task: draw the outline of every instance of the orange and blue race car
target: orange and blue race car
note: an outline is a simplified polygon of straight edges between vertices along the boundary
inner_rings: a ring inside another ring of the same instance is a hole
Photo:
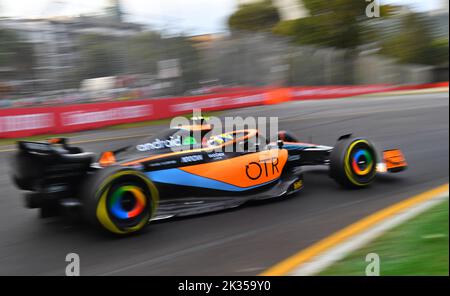
[[[25,192],[26,207],[40,209],[41,217],[55,216],[64,213],[76,213],[101,229],[123,235],[138,232],[146,226],[149,221],[212,212],[236,207],[250,201],[281,198],[295,194],[303,188],[303,167],[320,165],[329,167],[330,177],[345,187],[358,188],[370,185],[378,173],[399,172],[407,168],[407,162],[399,149],[388,150],[378,153],[371,142],[363,138],[355,138],[350,135],[341,136],[334,147],[299,142],[294,136],[285,131],[278,132],[278,140],[270,142],[263,138],[256,129],[235,130],[214,135],[212,125],[201,122],[169,129],[155,136],[144,137],[135,144],[113,151],[105,151],[98,157],[93,153],[83,152],[81,148],[70,146],[65,138],[52,139],[45,142],[18,141],[18,150],[12,162],[12,177],[17,187]]]

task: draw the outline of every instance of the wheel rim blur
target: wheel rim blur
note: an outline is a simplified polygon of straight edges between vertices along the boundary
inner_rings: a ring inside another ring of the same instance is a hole
[[[144,194],[140,188],[132,185],[122,186],[116,189],[113,193],[110,200],[110,211],[112,215],[116,218],[121,220],[132,219],[136,217],[141,214],[144,210],[146,205],[146,199]]]
[[[353,154],[352,161],[352,166],[353,170],[357,175],[362,176],[366,175],[367,174],[372,170],[373,166],[373,158],[369,151],[366,149],[359,149]]]
[[[348,178],[354,185],[361,186],[365,186],[371,183],[375,177],[376,171],[375,167],[376,159],[375,151],[368,141],[360,139],[362,140],[357,140],[350,145],[347,151],[345,159],[345,172]]]

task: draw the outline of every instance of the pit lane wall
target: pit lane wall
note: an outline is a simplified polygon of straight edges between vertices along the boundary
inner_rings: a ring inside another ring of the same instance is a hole
[[[255,88],[223,93],[198,96],[148,99],[122,102],[109,102],[59,106],[24,108],[0,109],[0,138],[17,138],[43,134],[55,134],[68,133],[100,128],[120,124],[161,119],[189,113],[195,108],[200,108],[204,111],[214,111],[270,104],[276,104],[288,101],[297,100],[326,99],[352,96],[398,90],[413,90],[440,87],[448,87],[448,82],[442,83],[401,86],[383,85],[343,86],[299,87],[281,88]]]

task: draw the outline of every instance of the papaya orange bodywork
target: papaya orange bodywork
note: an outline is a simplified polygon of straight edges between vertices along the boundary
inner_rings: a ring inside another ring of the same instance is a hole
[[[236,186],[245,188],[270,182],[279,178],[286,163],[288,156],[288,151],[284,149],[280,150],[274,149],[256,153],[252,153],[238,157],[221,161],[190,166],[179,168],[189,173],[227,183]]]
[[[109,151],[105,151],[107,152],[103,152],[100,158],[99,163],[102,166],[108,166],[116,163],[116,159],[113,152]]]

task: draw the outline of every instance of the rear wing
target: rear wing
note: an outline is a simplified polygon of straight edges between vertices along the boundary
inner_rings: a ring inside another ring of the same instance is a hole
[[[18,141],[17,145],[20,151],[30,152],[43,153],[48,153],[52,151],[51,145],[52,144],[43,142],[23,141]]]
[[[53,138],[46,141],[18,141],[17,144],[19,151],[22,151],[30,153],[45,154],[60,153],[63,151],[57,149],[58,147],[66,150],[63,152],[71,154],[82,153],[82,149],[76,147],[72,147],[68,145],[68,140],[65,138]]]
[[[54,184],[71,184],[86,174],[89,169],[94,159],[95,153],[84,153],[81,148],[68,146],[66,140],[50,140],[41,142],[35,141],[20,141],[17,143],[18,151],[13,157],[11,163],[13,180],[20,189],[31,191],[40,190]]]

